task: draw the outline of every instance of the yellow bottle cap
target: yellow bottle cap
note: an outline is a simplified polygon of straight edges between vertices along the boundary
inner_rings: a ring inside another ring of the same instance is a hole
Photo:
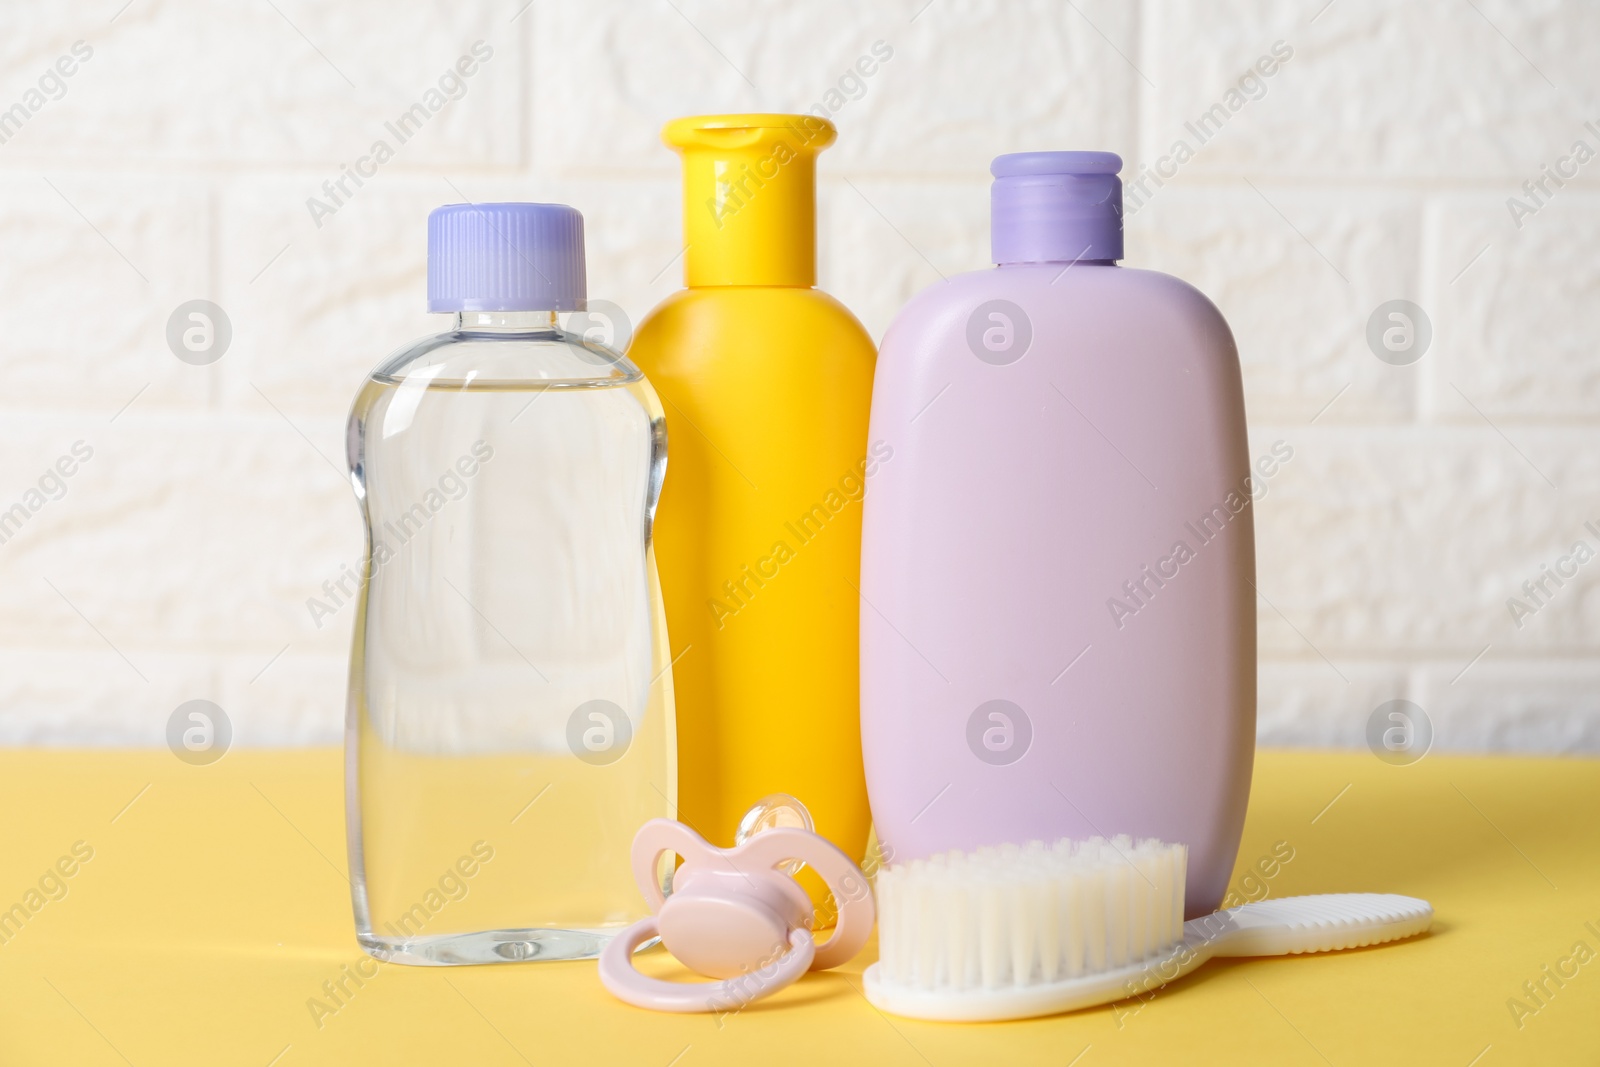
[[[732,114],[679,118],[665,125],[662,139],[683,158],[685,284],[691,287],[731,285],[812,287],[816,283],[815,156],[836,139],[836,127],[826,119],[804,114]]]

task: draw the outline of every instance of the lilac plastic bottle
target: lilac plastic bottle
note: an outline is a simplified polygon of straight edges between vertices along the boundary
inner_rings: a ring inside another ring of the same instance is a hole
[[[862,720],[865,767],[875,828],[889,860],[907,861],[949,849],[1072,836],[1151,836],[1189,846],[1186,914],[1214,911],[1228,888],[1248,798],[1255,735],[1255,608],[1251,481],[1239,364],[1229,326],[1203,294],[1171,276],[1123,267],[1120,158],[1107,152],[1047,152],[1000,156],[992,166],[993,269],[954,277],[914,297],[888,329],[877,364],[869,439],[892,447],[865,495],[862,565]]]

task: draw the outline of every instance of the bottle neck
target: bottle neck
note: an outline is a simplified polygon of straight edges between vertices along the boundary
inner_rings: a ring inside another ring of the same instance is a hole
[[[455,313],[455,331],[478,333],[524,333],[553,332],[558,328],[557,313],[552,310],[538,311],[460,311]]]
[[[811,287],[816,283],[815,163],[817,154],[835,139],[833,124],[809,115],[751,115],[679,120],[669,124],[664,137],[683,159],[685,284],[691,287],[750,286]]]

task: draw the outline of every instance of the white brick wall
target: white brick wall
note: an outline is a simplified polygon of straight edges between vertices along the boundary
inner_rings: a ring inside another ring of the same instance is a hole
[[[1279,40],[1294,53],[1130,221],[1129,263],[1178,273],[1209,293],[1235,326],[1256,450],[1287,440],[1296,452],[1259,507],[1263,741],[1356,747],[1376,705],[1403,696],[1429,711],[1441,750],[1600,751],[1600,565],[1588,569],[1518,630],[1504,602],[1600,519],[1600,161],[1517,229],[1504,201],[1600,123],[1600,6],[1544,0],[1270,2],[913,0],[751,4],[737,0],[478,1],[437,4],[103,0],[0,9],[0,110],[19,100],[77,40],[94,53],[0,150],[0,508],[11,504],[80,439],[94,455],[0,552],[0,743],[156,744],[175,705],[202,696],[223,705],[244,745],[330,743],[339,739],[350,610],[316,629],[304,601],[360,551],[358,517],[340,469],[343,416],[364,371],[405,340],[439,327],[422,313],[425,211],[459,198],[571,201],[588,219],[591,290],[640,315],[679,283],[677,169],[657,134],[667,117],[703,111],[805,109],[821,101],[876,40],[895,53],[836,114],[841,142],[822,159],[822,280],[879,336],[902,301],[940,276],[987,265],[987,163],[998,152],[1063,147],[1116,149],[1134,172],[1155,162]],[[466,89],[319,229],[304,204],[480,38],[495,51]],[[1417,300],[1434,322],[1434,347],[1413,367],[1384,365],[1365,346],[1365,320],[1381,301]],[[171,309],[197,296],[218,301],[233,319],[233,347],[208,368],[179,363],[163,341]]]

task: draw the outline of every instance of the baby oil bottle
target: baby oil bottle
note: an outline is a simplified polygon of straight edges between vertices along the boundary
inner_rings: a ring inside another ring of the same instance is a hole
[[[591,957],[646,910],[629,869],[629,845],[640,824],[676,811],[676,769],[671,680],[652,542],[652,523],[667,458],[663,413],[649,382],[626,358],[562,327],[562,315],[586,307],[583,218],[570,206],[516,203],[441,206],[428,219],[428,309],[454,317],[449,329],[402,348],[373,371],[354,402],[346,436],[350,474],[366,527],[366,552],[350,665],[346,742],[349,865],[358,939],[376,957],[420,965]]]

